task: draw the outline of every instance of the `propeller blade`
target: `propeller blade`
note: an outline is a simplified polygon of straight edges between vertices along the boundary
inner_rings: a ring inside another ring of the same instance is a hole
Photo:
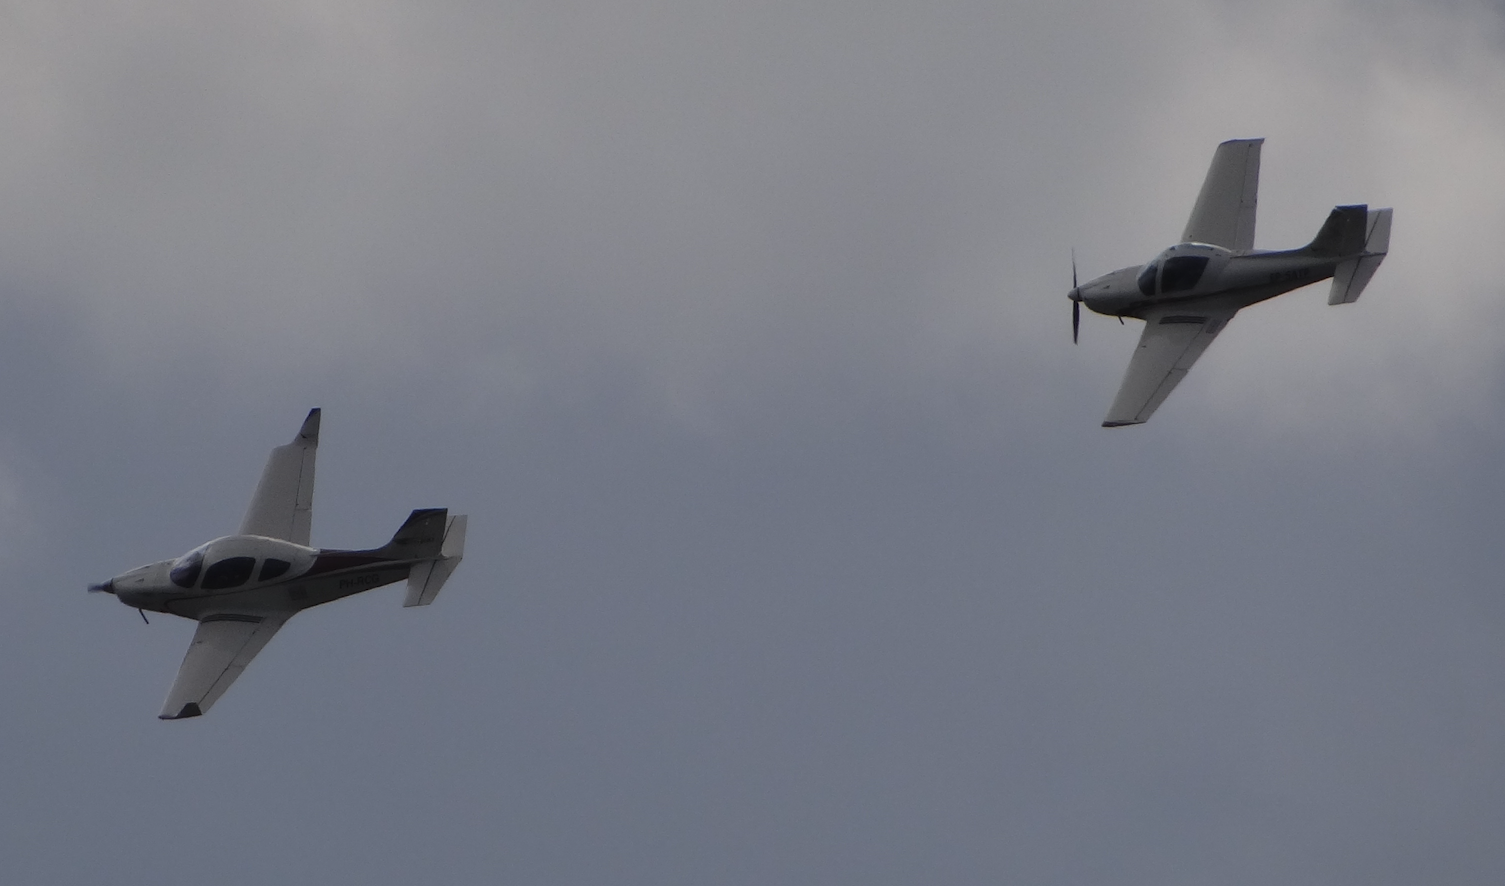
[[[1071,253],[1072,275],[1072,325],[1073,343],[1077,345],[1080,321],[1080,296],[1075,255],[1073,246]]]

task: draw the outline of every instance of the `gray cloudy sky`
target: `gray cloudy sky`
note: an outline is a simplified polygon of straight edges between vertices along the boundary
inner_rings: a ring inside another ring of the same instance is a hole
[[[12,883],[1329,884],[1499,883],[1505,876],[1505,614],[1500,527],[1505,251],[1505,17],[1499,4],[1412,2],[684,2],[11,2],[0,6],[0,547],[9,581],[0,638],[0,866]],[[86,584],[234,529],[265,458],[316,404],[326,409],[313,540],[328,547],[379,543],[413,507],[444,505],[473,515],[466,562],[433,608],[404,612],[391,588],[300,615],[205,719],[177,724],[154,719],[193,628],[82,593]],[[1111,432],[1098,428],[1139,330],[1091,315],[1069,345],[1069,249],[1087,276],[1144,260],[1178,235],[1216,141],[1265,135],[1259,245],[1303,244],[1337,202],[1396,206],[1394,251],[1358,306],[1329,309],[1318,286],[1243,314],[1147,427]]]

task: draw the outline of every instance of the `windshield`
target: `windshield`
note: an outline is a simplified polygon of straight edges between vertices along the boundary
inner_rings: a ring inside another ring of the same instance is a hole
[[[170,580],[177,586],[191,589],[197,580],[202,568],[204,557],[203,549],[196,549],[184,555],[175,561],[169,573]]]
[[[1151,262],[1145,266],[1138,276],[1137,281],[1139,290],[1146,296],[1153,295],[1155,290],[1155,279],[1158,268],[1158,262]]]

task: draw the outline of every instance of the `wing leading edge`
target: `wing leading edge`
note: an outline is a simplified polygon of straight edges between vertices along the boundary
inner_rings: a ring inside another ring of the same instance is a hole
[[[281,539],[307,546],[310,542],[315,463],[319,433],[321,410],[316,408],[310,411],[300,430],[291,443],[273,449],[239,531],[240,535],[254,535]]]
[[[159,719],[179,719],[203,715],[229,687],[294,612],[216,613],[202,617],[160,714]]]
[[[1182,242],[1199,242],[1225,247],[1236,252],[1247,252],[1253,249],[1262,138],[1225,141],[1218,146],[1193,210],[1182,236]]]
[[[1142,423],[1148,420],[1236,312],[1236,308],[1190,308],[1186,306],[1168,306],[1145,316],[1146,325],[1129,365],[1117,396],[1103,423],[1103,427],[1116,427]]]

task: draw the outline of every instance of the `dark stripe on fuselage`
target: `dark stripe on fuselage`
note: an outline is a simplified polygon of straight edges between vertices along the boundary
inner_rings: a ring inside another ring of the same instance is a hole
[[[1183,315],[1172,315],[1161,318],[1158,322],[1162,325],[1182,324],[1201,325],[1206,321],[1206,317]]]
[[[354,569],[377,564],[392,562],[391,558],[367,553],[339,551],[321,551],[316,557],[312,567],[297,578],[302,579],[348,569]]]

